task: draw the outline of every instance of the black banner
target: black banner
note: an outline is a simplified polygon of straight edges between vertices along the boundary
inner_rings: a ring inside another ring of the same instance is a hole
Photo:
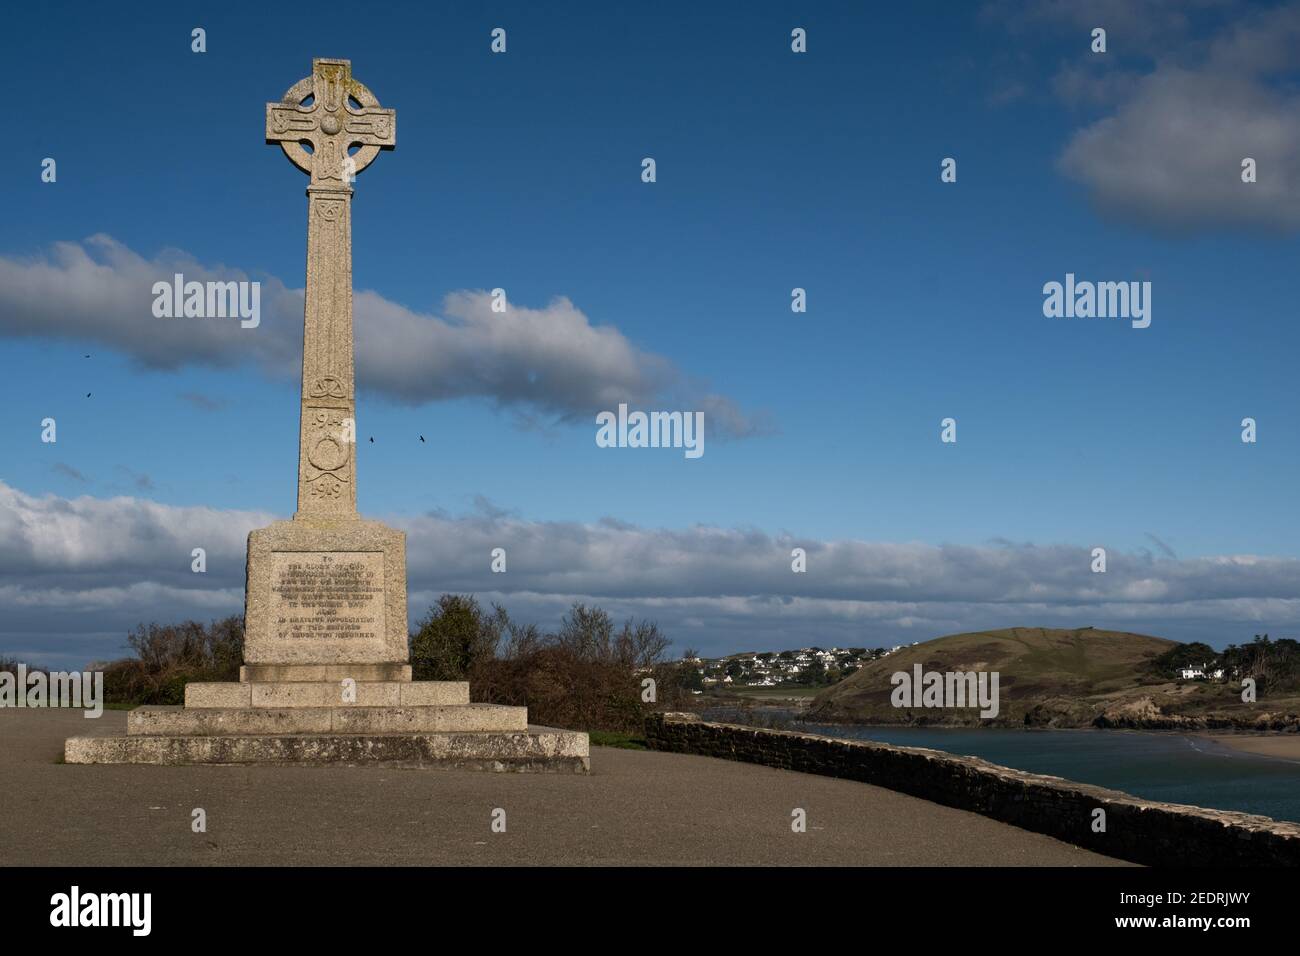
[[[1004,943],[1020,931],[1048,931],[1061,940],[1121,939],[1182,941],[1199,938],[1227,945],[1295,933],[1295,883],[1289,871],[1106,869],[626,869],[466,869],[253,868],[216,867],[161,869],[9,869],[2,872],[6,940],[77,934],[78,942],[166,943],[277,941],[340,941],[340,934],[389,935],[435,927],[444,932],[462,926],[473,934],[490,927],[494,942],[576,939],[604,924],[668,933],[662,943],[749,938],[772,920],[798,927],[807,940],[918,931],[935,942],[955,935],[996,933]]]

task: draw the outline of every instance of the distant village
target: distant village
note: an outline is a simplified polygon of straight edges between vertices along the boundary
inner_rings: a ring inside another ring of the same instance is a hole
[[[687,674],[686,686],[697,693],[721,687],[773,688],[826,686],[845,679],[866,663],[889,655],[902,649],[903,644],[887,648],[829,648],[810,647],[776,652],[746,652],[719,658],[686,657],[680,663]],[[1176,666],[1173,675],[1182,680],[1223,681],[1227,672],[1219,661],[1211,660],[1194,665]]]
[[[740,653],[719,658],[686,657],[680,663],[686,672],[688,688],[698,693],[711,689],[730,687],[768,688],[825,686],[843,680],[866,663],[900,650],[903,644],[889,648],[831,648],[807,647],[794,650]]]

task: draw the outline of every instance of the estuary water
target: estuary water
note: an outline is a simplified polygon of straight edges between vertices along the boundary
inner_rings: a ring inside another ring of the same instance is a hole
[[[1247,754],[1208,738],[1176,733],[1094,730],[958,729],[832,725],[796,722],[789,729],[835,737],[872,740],[898,745],[930,748],[956,754],[975,756],[1000,765],[1119,790],[1147,799],[1265,815],[1280,820],[1300,822],[1300,762]],[[738,720],[739,714],[704,715],[706,719]]]

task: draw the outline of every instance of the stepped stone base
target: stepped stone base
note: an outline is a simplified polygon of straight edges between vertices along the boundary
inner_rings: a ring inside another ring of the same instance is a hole
[[[128,714],[128,736],[226,736],[246,734],[310,734],[343,733],[368,734],[461,732],[465,733],[524,732],[528,728],[526,708],[486,704],[467,704],[459,706],[388,707],[367,707],[361,706],[268,708],[264,707],[183,709],[178,707],[139,707]]]
[[[185,687],[185,707],[189,709],[210,708],[258,708],[329,707],[342,706],[381,707],[462,706],[470,703],[468,682],[408,681],[393,680],[367,681],[355,680],[355,700],[345,700],[342,680],[319,680],[191,683]]]
[[[257,678],[236,683],[193,683],[186,686],[185,707],[139,707],[128,713],[126,737],[74,737],[65,742],[65,761],[70,764],[264,764],[365,765],[506,771],[587,773],[589,766],[589,741],[586,733],[529,726],[526,707],[470,703],[468,682],[410,681],[409,665],[373,665],[367,670],[355,665],[246,665],[240,676]]]
[[[412,668],[410,664],[392,663],[346,664],[247,664],[240,667],[240,682],[340,681],[348,677],[357,681],[397,681],[410,682],[412,678]]]
[[[243,734],[216,736],[131,735],[124,737],[76,737],[66,740],[65,759],[68,764],[237,765],[376,765],[409,768],[486,770],[490,771],[587,773],[589,769],[589,740],[585,733],[533,726],[523,732],[501,733],[318,734]]]

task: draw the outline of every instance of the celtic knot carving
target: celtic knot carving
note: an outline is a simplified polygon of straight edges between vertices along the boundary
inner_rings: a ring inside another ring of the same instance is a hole
[[[349,397],[343,383],[336,378],[327,376],[316,380],[309,393],[309,398],[328,398],[345,399]]]

